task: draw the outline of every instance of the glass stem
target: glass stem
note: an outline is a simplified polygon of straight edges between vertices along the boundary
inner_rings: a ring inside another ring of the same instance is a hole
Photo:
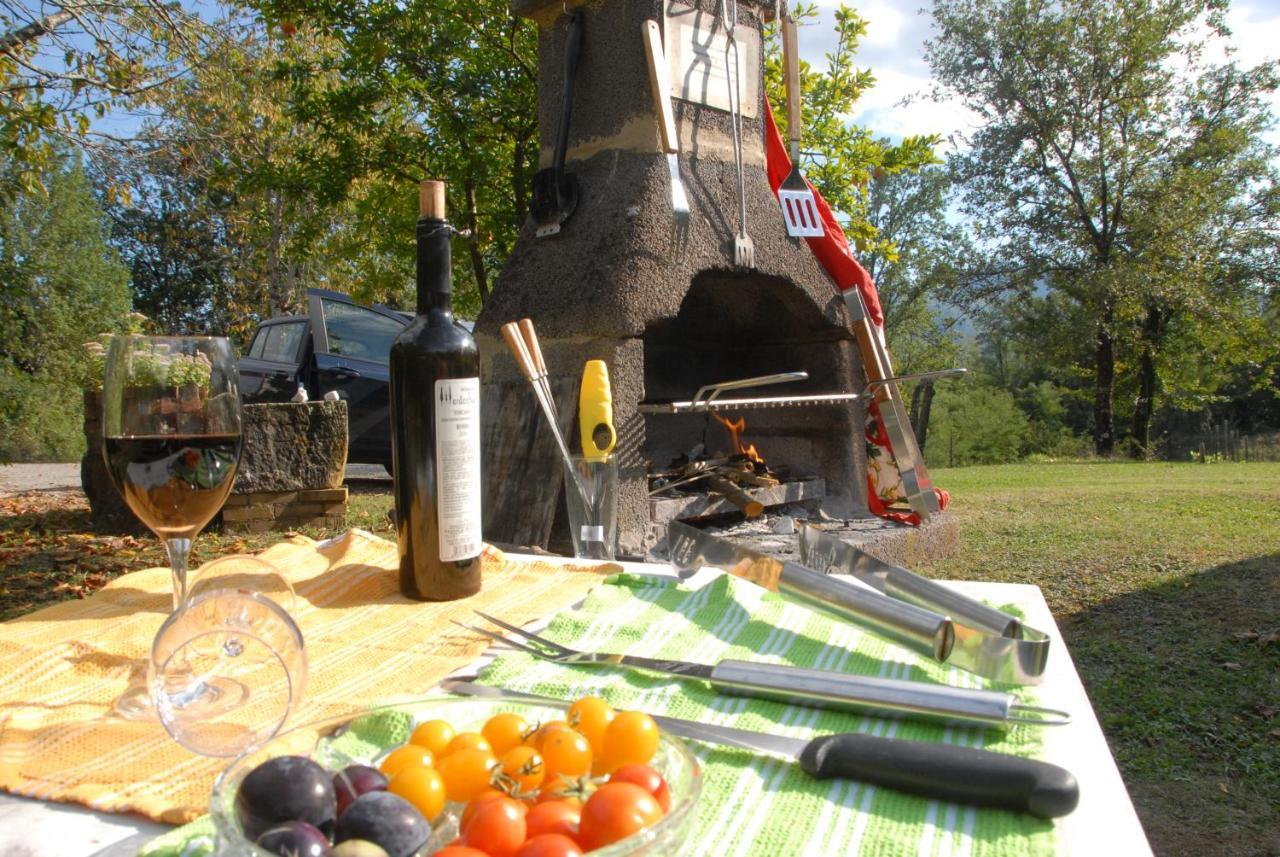
[[[169,538],[164,540],[173,577],[174,591],[173,608],[175,612],[185,604],[187,592],[188,559],[191,546],[191,538]]]

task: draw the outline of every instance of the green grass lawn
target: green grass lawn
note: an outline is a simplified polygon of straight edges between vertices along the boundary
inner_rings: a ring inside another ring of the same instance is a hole
[[[1097,463],[1012,465],[935,471],[935,482],[951,491],[961,530],[961,550],[919,571],[936,577],[1032,583],[1041,586],[1063,632],[1157,855],[1280,857],[1280,463],[1164,464]],[[42,499],[33,495],[0,502],[0,618],[9,618],[58,600],[84,596],[117,574],[165,562],[153,539],[91,535],[83,497]],[[389,538],[389,482],[362,484],[352,493],[348,522]],[[223,553],[263,549],[281,536],[207,533],[197,538],[193,566]],[[303,530],[309,536],[325,538],[333,531]]]
[[[935,483],[950,490],[962,530],[959,554],[918,570],[933,576],[1035,583],[1041,587],[1063,632],[1157,855],[1280,855],[1280,464],[1145,464],[1099,463],[1010,465],[934,471]]]

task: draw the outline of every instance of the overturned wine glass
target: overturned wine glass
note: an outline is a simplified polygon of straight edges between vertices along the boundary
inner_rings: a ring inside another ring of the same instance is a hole
[[[162,725],[179,744],[201,755],[231,757],[261,744],[275,735],[300,703],[307,677],[307,659],[302,633],[289,613],[296,600],[291,584],[273,566],[257,557],[233,556],[212,562],[197,572],[184,605],[167,619],[155,637],[148,666],[148,689]]]

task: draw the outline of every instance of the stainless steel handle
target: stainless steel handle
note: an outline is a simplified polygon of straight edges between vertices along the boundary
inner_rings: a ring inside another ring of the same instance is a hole
[[[794,704],[873,715],[931,720],[942,723],[1004,727],[1014,724],[1063,725],[1071,721],[1070,713],[1061,710],[1022,705],[1014,694],[907,680],[854,675],[794,666],[725,660],[712,667],[708,681],[726,692]]]
[[[908,603],[883,595],[868,588],[831,577],[794,563],[786,562],[777,581],[780,594],[803,602],[812,608],[844,620],[866,625],[920,653],[941,662],[947,659],[954,644],[954,630],[951,622],[947,617]]]
[[[715,665],[709,681],[725,690],[787,703],[895,717],[907,715],[951,723],[1005,725],[1017,698],[1008,693],[930,684],[921,682],[854,675],[792,666],[726,660]]]
[[[703,401],[704,394],[710,393],[704,403],[709,406],[723,391],[803,380],[809,378],[808,371],[800,371],[776,373],[769,375],[705,385],[697,390],[692,400],[692,404],[696,406]]]

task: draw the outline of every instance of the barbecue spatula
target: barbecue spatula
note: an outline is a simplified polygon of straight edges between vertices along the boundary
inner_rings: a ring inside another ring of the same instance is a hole
[[[796,24],[789,14],[782,14],[781,21],[787,100],[788,133],[792,169],[779,187],[777,193],[788,235],[792,237],[819,237],[824,235],[824,228],[813,193],[799,168],[801,131],[801,94]]]

